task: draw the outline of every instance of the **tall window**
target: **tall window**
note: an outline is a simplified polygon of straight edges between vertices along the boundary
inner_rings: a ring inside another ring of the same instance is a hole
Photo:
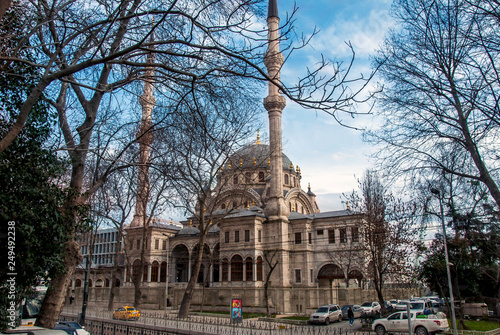
[[[301,283],[301,271],[300,269],[296,269],[295,272],[295,282],[297,283]]]
[[[288,174],[285,174],[284,179],[285,186],[286,185],[290,184],[289,183],[289,178]]]
[[[158,250],[159,248],[159,239],[155,239],[155,250]]]
[[[231,260],[231,281],[242,281],[243,279],[243,260],[240,255],[235,255]]]
[[[147,282],[148,278],[148,265],[146,264],[144,264],[143,277],[143,282]]]
[[[347,229],[343,228],[341,229],[340,230],[340,243],[347,243],[347,235],[346,230]]]
[[[251,257],[248,257],[246,260],[246,281],[253,281],[253,262]]]
[[[222,262],[222,281],[228,281],[228,270],[229,266],[228,261],[227,259],[223,259]]]
[[[308,234],[308,238],[309,244],[312,244],[312,234],[310,231]]]
[[[299,232],[295,233],[295,244],[301,244],[301,234],[302,233]]]
[[[310,269],[310,282],[313,283],[314,281],[314,270],[312,269]]]
[[[258,241],[259,243],[262,242],[262,231],[260,230],[258,230]]]
[[[225,243],[229,243],[230,237],[230,233],[231,232],[227,231],[225,233]]]
[[[155,260],[152,264],[151,273],[151,282],[158,282],[159,267],[159,263],[156,261]]]
[[[167,271],[167,262],[162,262],[160,268],[160,282],[166,282],[166,278],[167,274],[166,269]]]
[[[333,230],[328,230],[328,238],[329,244],[334,244],[335,242],[335,230],[331,229]]]
[[[245,230],[245,242],[250,242],[250,230]]]
[[[248,172],[246,172],[245,175],[245,183],[249,184],[251,181],[251,174]]]
[[[235,231],[235,242],[239,242],[240,241],[239,236],[239,231]]]
[[[351,234],[352,232],[352,242],[354,243],[359,242],[359,234],[358,227],[352,227]]]
[[[264,172],[259,172],[258,176],[259,180],[259,182],[264,182]]]
[[[237,185],[238,183],[238,175],[234,175],[233,180],[233,184]]]
[[[257,259],[257,261],[256,266],[257,264],[256,274],[257,278],[255,279],[258,281],[263,281],[263,260],[261,256],[260,255]]]
[[[140,239],[137,239],[136,248],[138,250],[140,250]]]
[[[162,243],[162,250],[166,250],[167,248],[167,240],[163,240]]]

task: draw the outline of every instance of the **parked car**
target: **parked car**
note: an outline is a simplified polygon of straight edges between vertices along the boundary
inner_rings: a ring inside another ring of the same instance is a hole
[[[29,335],[67,335],[67,333],[62,330],[56,330],[35,326],[31,326],[23,325],[13,329],[9,329],[5,330],[2,334],[8,334]]]
[[[72,321],[62,321],[57,323],[60,324],[75,328],[78,335],[90,335],[90,333],[81,326],[78,322]]]
[[[410,301],[408,300],[400,300],[394,307],[395,311],[405,311],[407,310],[407,306]]]
[[[113,319],[128,320],[138,320],[140,317],[140,311],[131,306],[124,306],[119,308],[113,312]]]
[[[309,323],[323,323],[327,325],[331,322],[336,321],[342,321],[342,312],[339,305],[334,304],[328,305],[320,306],[315,313],[310,316]]]
[[[379,313],[381,309],[381,307],[379,303],[375,301],[371,302],[364,302],[361,306],[362,309],[363,307],[364,313]]]
[[[449,331],[448,321],[444,313],[439,313],[435,315],[424,316],[423,318],[417,317],[415,313],[410,313],[411,317],[412,332],[416,335],[427,335],[447,331]],[[397,312],[390,315],[389,317],[375,320],[372,325],[372,329],[376,332],[377,335],[384,335],[387,333],[409,332],[409,325],[407,312]]]
[[[410,305],[410,311],[416,313],[416,315],[425,314],[433,314],[438,311],[434,309],[433,305],[431,300],[418,300],[414,301],[411,301]]]
[[[363,313],[363,308],[360,307],[362,306],[356,305],[343,305],[341,309],[342,313],[342,317],[345,319],[349,319],[347,313],[350,306],[353,310],[354,318],[360,318]]]

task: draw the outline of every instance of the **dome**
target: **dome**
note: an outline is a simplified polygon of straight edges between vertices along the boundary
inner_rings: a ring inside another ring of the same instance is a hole
[[[270,152],[269,145],[263,144],[252,144],[246,146],[239,150],[237,152],[230,156],[228,163],[225,164],[224,169],[228,169],[228,165],[231,161],[231,168],[234,169],[241,167],[242,168],[253,168],[257,167],[264,168],[269,168],[268,160],[270,157]],[[283,166],[283,170],[290,170],[291,160],[282,152]],[[254,163],[254,157],[255,159],[255,166]]]

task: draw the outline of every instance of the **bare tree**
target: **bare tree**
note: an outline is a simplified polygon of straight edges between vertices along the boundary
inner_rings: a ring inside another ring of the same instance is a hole
[[[264,298],[265,300],[267,317],[271,317],[270,307],[270,303],[269,290],[271,283],[270,279],[273,272],[279,262],[279,256],[278,258],[279,249],[268,249],[263,251],[263,257],[267,265],[267,269],[264,284]]]
[[[500,78],[498,68],[499,49],[498,18],[498,1],[468,1],[458,0],[448,1],[413,0],[409,1],[396,1],[395,15],[402,28],[391,32],[376,58],[384,82],[384,91],[379,95],[380,106],[379,113],[385,122],[379,129],[368,134],[369,140],[383,147],[378,154],[379,162],[389,175],[406,178],[410,182],[432,179],[438,180],[442,172],[483,184],[496,204],[500,206],[498,143],[500,119],[499,106]],[[454,160],[447,159],[447,155],[454,155]]]
[[[373,281],[379,302],[385,312],[383,291],[386,283],[391,280],[403,281],[410,275],[408,271],[411,267],[411,260],[416,258],[415,241],[417,231],[415,227],[416,217],[416,207],[410,204],[406,204],[389,193],[376,173],[368,170],[359,184],[360,194],[353,192],[348,198],[354,213],[363,215],[363,222],[362,233],[366,251],[367,275]]]

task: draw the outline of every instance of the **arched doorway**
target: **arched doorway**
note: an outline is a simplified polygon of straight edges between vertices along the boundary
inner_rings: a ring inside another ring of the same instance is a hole
[[[334,281],[337,280],[343,280],[344,278],[344,274],[342,270],[337,265],[333,264],[325,264],[320,270],[317,277],[319,281],[319,287],[322,288],[331,288]]]
[[[172,251],[172,263],[175,267],[175,282],[187,282],[188,280],[189,251],[186,246],[181,244],[174,247]]]
[[[361,288],[361,284],[363,279],[363,277],[362,273],[358,270],[353,270],[349,272],[349,284],[353,283],[356,284],[357,284],[357,286]]]

